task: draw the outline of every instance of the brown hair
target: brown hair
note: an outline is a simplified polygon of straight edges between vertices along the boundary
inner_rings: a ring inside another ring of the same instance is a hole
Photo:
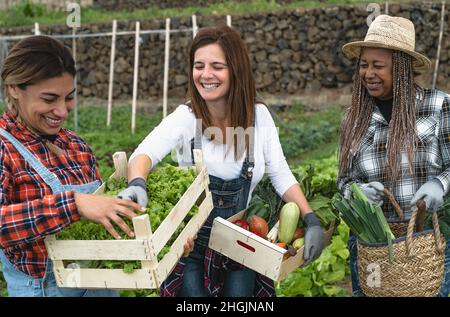
[[[39,36],[26,37],[13,46],[5,60],[2,68],[1,75],[6,105],[9,111],[16,117],[18,112],[16,100],[10,96],[8,89],[8,85],[17,85],[20,89],[25,90],[28,85],[32,85],[44,80],[63,75],[66,72],[73,76],[76,74],[75,63],[70,50],[59,41],[47,36]]]
[[[387,157],[384,176],[385,187],[390,188],[389,184],[394,184],[399,175],[400,159],[402,150],[406,152],[411,174],[415,174],[412,162],[413,162],[414,152],[417,146],[418,140],[415,117],[416,113],[416,92],[422,93],[423,89],[414,83],[414,74],[412,60],[411,56],[401,51],[393,50],[393,95],[392,118],[389,124],[389,140],[387,150]],[[351,162],[353,158],[353,154],[357,152],[366,133],[371,120],[375,101],[373,97],[369,95],[366,89],[362,84],[362,80],[359,75],[359,59],[356,68],[352,96],[352,104],[348,111],[341,128],[340,141],[339,174],[341,177],[351,166]]]
[[[210,44],[218,44],[224,53],[229,70],[230,78],[230,87],[227,100],[228,118],[230,123],[233,128],[241,127],[245,129],[253,126],[255,107],[256,91],[252,68],[247,48],[237,32],[228,26],[219,26],[200,29],[196,35],[190,47],[189,58],[189,79],[188,94],[191,102],[192,108],[196,118],[201,119],[203,124],[203,130],[212,126],[209,112],[206,103],[200,95],[195,86],[193,76],[194,59],[196,50]],[[238,158],[242,153],[235,153]],[[234,145],[238,142],[235,136]],[[248,141],[246,141],[246,147],[248,147]]]

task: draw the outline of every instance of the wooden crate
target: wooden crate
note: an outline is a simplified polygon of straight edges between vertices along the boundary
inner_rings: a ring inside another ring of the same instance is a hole
[[[209,178],[206,167],[202,162],[202,155],[200,150],[194,150],[194,154],[198,163],[196,166],[197,176],[194,181],[154,233],[152,232],[149,218],[147,214],[133,218],[135,239],[131,240],[58,240],[53,236],[48,236],[45,241],[49,256],[53,260],[55,277],[59,287],[91,288],[132,289],[157,289],[171,272],[182,255],[188,237],[193,237],[204,223],[213,208],[212,197],[208,187],[209,183]],[[121,269],[96,269],[64,267],[63,261],[70,261],[85,260],[98,260],[141,261],[141,269],[136,269],[131,273],[126,273]],[[197,213],[191,218],[170,248],[169,252],[158,262],[157,256],[201,195],[203,197]],[[115,171],[111,178],[115,179],[127,176],[127,159],[124,152],[118,152],[113,155]],[[102,194],[106,187],[102,185],[95,193]]]
[[[303,257],[304,247],[300,248],[295,256],[289,256],[288,251],[250,232],[232,223],[233,222],[243,217],[245,210],[244,210],[226,220],[220,217],[214,219],[213,225],[209,242],[209,247],[214,250],[251,269],[270,278],[275,281],[279,281],[285,278],[291,272],[300,266],[304,261]],[[326,240],[326,244],[329,244],[332,235],[334,231],[334,222],[325,232]]]

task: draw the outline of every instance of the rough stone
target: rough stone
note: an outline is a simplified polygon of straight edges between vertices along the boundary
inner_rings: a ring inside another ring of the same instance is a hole
[[[286,94],[297,93],[301,90],[318,89],[325,87],[348,87],[352,81],[354,62],[343,57],[341,50],[342,45],[350,41],[363,39],[367,30],[366,19],[369,13],[365,9],[367,5],[333,6],[324,8],[283,10],[269,13],[250,13],[232,17],[232,25],[240,34],[247,46],[259,92],[264,93]],[[107,98],[111,42],[107,37],[87,38],[77,41],[78,88],[82,97]],[[140,81],[138,91],[139,98],[158,98],[162,95],[165,33],[142,34],[142,44],[140,48],[139,77]],[[191,17],[178,17],[171,20],[171,29],[183,31],[171,33],[169,86],[170,96],[184,98],[187,89],[188,51],[192,39],[191,26]],[[433,59],[435,58],[439,33],[440,3],[436,3],[433,7],[429,4],[415,6],[413,11],[408,4],[390,4],[389,9],[391,15],[400,15],[412,18],[416,28],[416,50]],[[116,44],[116,51],[114,75],[114,98],[130,98],[133,83],[134,47],[134,36],[118,36]],[[444,30],[439,69],[438,87],[446,87],[450,70],[450,29]],[[225,17],[216,15],[208,16],[197,15],[197,20],[200,27],[223,24]],[[100,23],[92,25],[83,25],[78,33],[111,32],[111,23]],[[141,20],[141,30],[164,29],[165,19]],[[67,34],[70,30],[65,26],[42,26],[41,30],[45,34]],[[30,34],[29,26],[22,28],[0,28],[0,35]],[[120,31],[134,30],[135,26],[133,21],[122,21],[117,24]],[[116,1],[136,8],[149,1],[143,0],[134,1]],[[174,0],[174,3],[182,5],[196,0]],[[155,5],[168,5],[168,1],[156,0]],[[72,47],[71,39],[63,41],[65,45]],[[446,23],[450,24],[450,16],[446,15]],[[115,10],[120,10],[122,4],[118,4]],[[104,3],[113,1],[99,0]],[[7,43],[12,46],[14,41]]]

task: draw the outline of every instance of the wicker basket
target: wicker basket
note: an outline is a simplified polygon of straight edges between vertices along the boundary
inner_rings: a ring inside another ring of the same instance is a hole
[[[408,223],[407,221],[389,221],[388,224],[393,234],[396,238],[403,237],[407,235],[407,231]]]
[[[408,221],[405,220],[404,213],[400,206],[395,199],[391,192],[385,188],[384,192],[393,207],[399,218],[399,220],[393,221],[388,222],[390,228],[392,232],[396,238],[403,237],[407,235]],[[420,232],[423,231],[425,216],[425,211],[426,207],[423,200],[419,200],[418,205],[417,203],[418,209],[418,213],[416,223],[416,232]]]
[[[418,216],[418,208],[413,206],[412,215],[407,228],[407,235],[396,239],[392,241],[392,251],[394,259],[391,264],[389,257],[388,243],[364,243],[358,240],[357,244],[358,252],[358,271],[361,289],[366,296],[377,297],[397,297],[436,296],[442,283],[444,271],[444,257],[445,241],[441,235],[436,212],[432,216],[434,230],[423,231],[413,234]]]

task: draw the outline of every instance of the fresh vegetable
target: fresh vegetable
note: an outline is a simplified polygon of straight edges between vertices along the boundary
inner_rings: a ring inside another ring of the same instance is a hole
[[[287,248],[287,244],[283,242],[280,242],[276,243],[276,245],[282,248],[286,249]]]
[[[307,266],[298,268],[289,274],[287,278],[276,284],[276,295],[279,297],[309,296],[307,297],[332,296],[350,296],[347,286],[348,283],[343,283],[346,276],[350,275],[350,269],[348,263],[349,253],[347,245],[349,234],[349,228],[343,221],[337,226],[336,234],[332,238],[331,244],[326,247],[322,252],[320,257]]]
[[[241,218],[243,219],[239,219],[233,222],[233,224],[234,224],[246,230],[248,230],[248,223],[245,218]]]
[[[283,202],[279,195],[276,192],[272,185],[269,177],[264,176],[255,189],[251,199],[250,206],[255,202],[259,204],[261,201],[264,202],[265,209],[267,209],[267,215],[263,215],[257,214],[264,218],[268,222],[269,228],[272,228],[275,224],[277,220],[279,212],[281,208]]]
[[[445,239],[446,240],[450,239],[450,197],[447,197],[444,202],[443,206],[441,208],[437,213],[440,230]],[[425,229],[433,229],[432,220],[432,214],[430,213],[426,213],[425,218]]]
[[[270,209],[268,204],[263,201],[259,195],[253,195],[251,202],[245,213],[245,219],[249,222],[250,222],[250,218],[254,215],[258,216],[266,220],[266,223],[269,218],[270,214]]]
[[[275,243],[277,239],[278,235],[279,226],[279,222],[278,220],[272,228],[267,235],[267,240],[273,243]]]
[[[294,241],[292,244],[293,247],[298,250],[299,249],[304,245],[304,238],[302,237],[303,238],[299,238],[295,240]]]
[[[360,188],[358,184],[353,183],[351,187],[353,196],[350,200],[346,200],[340,193],[337,193],[333,203],[336,208],[341,214],[343,219],[358,238],[362,241],[369,243],[378,243],[376,242],[388,243],[390,261],[393,261],[392,252],[392,240],[396,238],[392,233],[380,206],[376,204],[371,204],[368,199]]]
[[[249,229],[249,231],[265,239],[268,233],[268,225],[266,221],[261,217],[254,215],[250,218]]]
[[[313,198],[309,198],[308,202],[310,206],[314,211],[315,214],[320,221],[322,227],[326,228],[330,223],[339,221],[338,213],[334,208],[333,210],[331,203],[332,203],[332,199],[324,196],[320,194],[316,194]]]
[[[154,232],[160,224],[167,216],[178,201],[194,180],[196,175],[193,168],[183,169],[179,169],[170,165],[166,165],[152,171],[147,178],[147,185],[149,196],[149,201],[145,212],[149,215],[152,231]],[[64,240],[112,240],[113,238],[102,225],[83,219],[82,219],[57,234],[57,238]],[[130,262],[124,261],[82,261],[80,267],[109,268],[121,268],[127,272],[132,272],[134,268],[140,268],[141,264],[137,261]],[[167,244],[158,255],[158,260],[162,258],[170,249],[171,245],[187,223],[199,208],[194,205]],[[104,194],[110,196],[115,196],[128,185],[126,179],[109,179],[106,183],[106,189]],[[123,220],[127,223],[130,228],[133,228],[132,221],[124,216]],[[122,239],[129,239],[127,235],[122,235]]]
[[[280,219],[278,236],[278,240],[287,244],[291,242],[298,224],[299,219],[300,215],[300,210],[296,203],[290,202],[284,205],[281,210],[280,215]]]
[[[304,232],[303,228],[296,228],[294,235],[292,239],[293,240],[298,240],[296,239],[300,238],[304,237]]]

